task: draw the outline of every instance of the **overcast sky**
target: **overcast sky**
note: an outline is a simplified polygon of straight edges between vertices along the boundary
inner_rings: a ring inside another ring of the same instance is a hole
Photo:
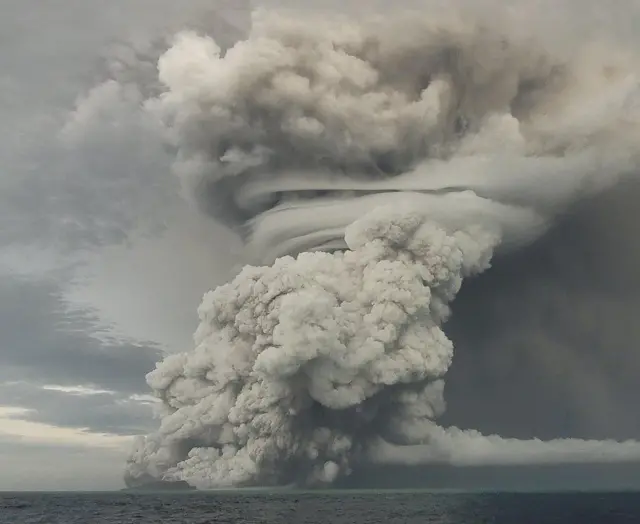
[[[0,1],[0,42],[0,326],[0,490],[29,489],[110,489],[122,487],[122,471],[132,435],[146,433],[152,427],[151,406],[144,378],[164,351],[187,350],[197,318],[196,309],[203,292],[226,277],[234,257],[235,238],[187,208],[170,173],[170,157],[154,134],[148,133],[137,110],[138,92],[126,93],[107,81],[120,73],[154,74],[149,43],[208,13],[215,2],[152,0],[60,0],[33,2]]]
[[[189,208],[170,172],[171,157],[138,109],[141,95],[129,79],[152,85],[157,39],[195,21],[210,21],[216,5],[227,4],[226,15],[235,25],[246,24],[247,12],[235,0],[42,0],[35,2],[0,0],[0,293],[0,490],[45,489],[114,489],[122,487],[122,470],[132,435],[147,433],[154,425],[144,377],[163,353],[189,349],[197,319],[196,309],[203,293],[231,276],[239,254],[238,239]],[[261,5],[314,4],[313,0],[262,0]],[[349,3],[371,8],[390,0],[353,1]],[[317,0],[331,9],[346,2]]]

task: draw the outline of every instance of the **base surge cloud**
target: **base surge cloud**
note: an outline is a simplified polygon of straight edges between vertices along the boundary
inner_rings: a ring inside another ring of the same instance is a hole
[[[127,466],[126,481],[132,485],[152,479],[182,480],[201,489],[253,485],[325,485],[348,475],[358,463],[483,465],[640,460],[640,443],[572,439],[518,440],[437,425],[445,409],[444,380],[454,357],[453,345],[443,329],[463,280],[488,270],[493,257],[529,245],[573,206],[636,174],[640,165],[640,88],[636,58],[602,46],[561,54],[503,21],[493,24],[460,13],[425,10],[362,21],[262,12],[255,14],[250,35],[227,50],[219,48],[215,34],[182,32],[157,62],[162,94],[146,102],[146,108],[164,124],[169,142],[176,150],[176,173],[202,210],[240,232],[256,265],[245,267],[231,282],[206,294],[200,308],[195,350],[168,356],[146,379],[162,402],[159,430],[137,440]]]

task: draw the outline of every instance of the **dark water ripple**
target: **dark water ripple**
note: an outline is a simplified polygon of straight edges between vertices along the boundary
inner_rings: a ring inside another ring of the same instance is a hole
[[[176,494],[162,493],[148,494],[114,493],[88,494],[39,493],[23,494],[0,493],[0,524],[259,524],[387,524],[391,523],[414,524],[595,524],[640,523],[640,493],[475,494],[465,493],[383,492],[347,492],[311,493],[182,493]]]

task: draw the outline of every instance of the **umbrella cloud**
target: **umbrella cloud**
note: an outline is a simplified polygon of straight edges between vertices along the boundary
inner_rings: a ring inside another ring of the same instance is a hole
[[[145,101],[145,109],[162,123],[168,142],[176,151],[175,172],[201,210],[238,231],[252,260],[233,280],[203,296],[194,350],[166,357],[146,379],[162,403],[159,430],[137,440],[125,473],[131,485],[151,479],[182,480],[201,489],[255,485],[325,485],[347,476],[358,463],[483,465],[640,460],[640,443],[573,439],[519,440],[438,425],[445,410],[444,381],[454,358],[454,347],[445,330],[451,306],[465,279],[489,271],[493,257],[519,250],[544,235],[558,217],[575,205],[635,175],[640,164],[640,94],[635,57],[596,49],[560,54],[533,35],[525,37],[514,24],[494,24],[460,13],[427,10],[366,20],[268,12],[256,13],[248,36],[223,50],[212,33],[181,32],[158,61],[160,95]]]

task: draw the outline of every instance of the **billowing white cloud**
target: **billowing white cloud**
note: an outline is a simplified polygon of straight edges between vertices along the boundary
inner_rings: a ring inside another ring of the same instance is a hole
[[[326,484],[348,475],[359,462],[383,462],[462,465],[588,461],[640,461],[640,442],[513,439],[435,424],[445,411],[444,380],[454,358],[454,346],[443,329],[463,280],[487,271],[494,256],[505,256],[533,243],[575,206],[635,176],[640,170],[640,75],[635,58],[616,51],[622,43],[602,42],[589,49],[573,47],[579,34],[567,31],[565,49],[537,33],[524,12],[500,10],[492,21],[476,11],[428,9],[368,20],[257,12],[250,35],[227,51],[215,41],[215,33],[180,32],[157,66],[165,91],[144,103],[165,124],[167,142],[177,149],[174,171],[202,209],[242,232],[249,251],[262,266],[247,266],[230,282],[204,296],[193,351],[169,356],[146,379],[164,404],[159,429],[136,443],[126,473],[132,484],[152,478],[184,480],[199,488],[286,483]]]

